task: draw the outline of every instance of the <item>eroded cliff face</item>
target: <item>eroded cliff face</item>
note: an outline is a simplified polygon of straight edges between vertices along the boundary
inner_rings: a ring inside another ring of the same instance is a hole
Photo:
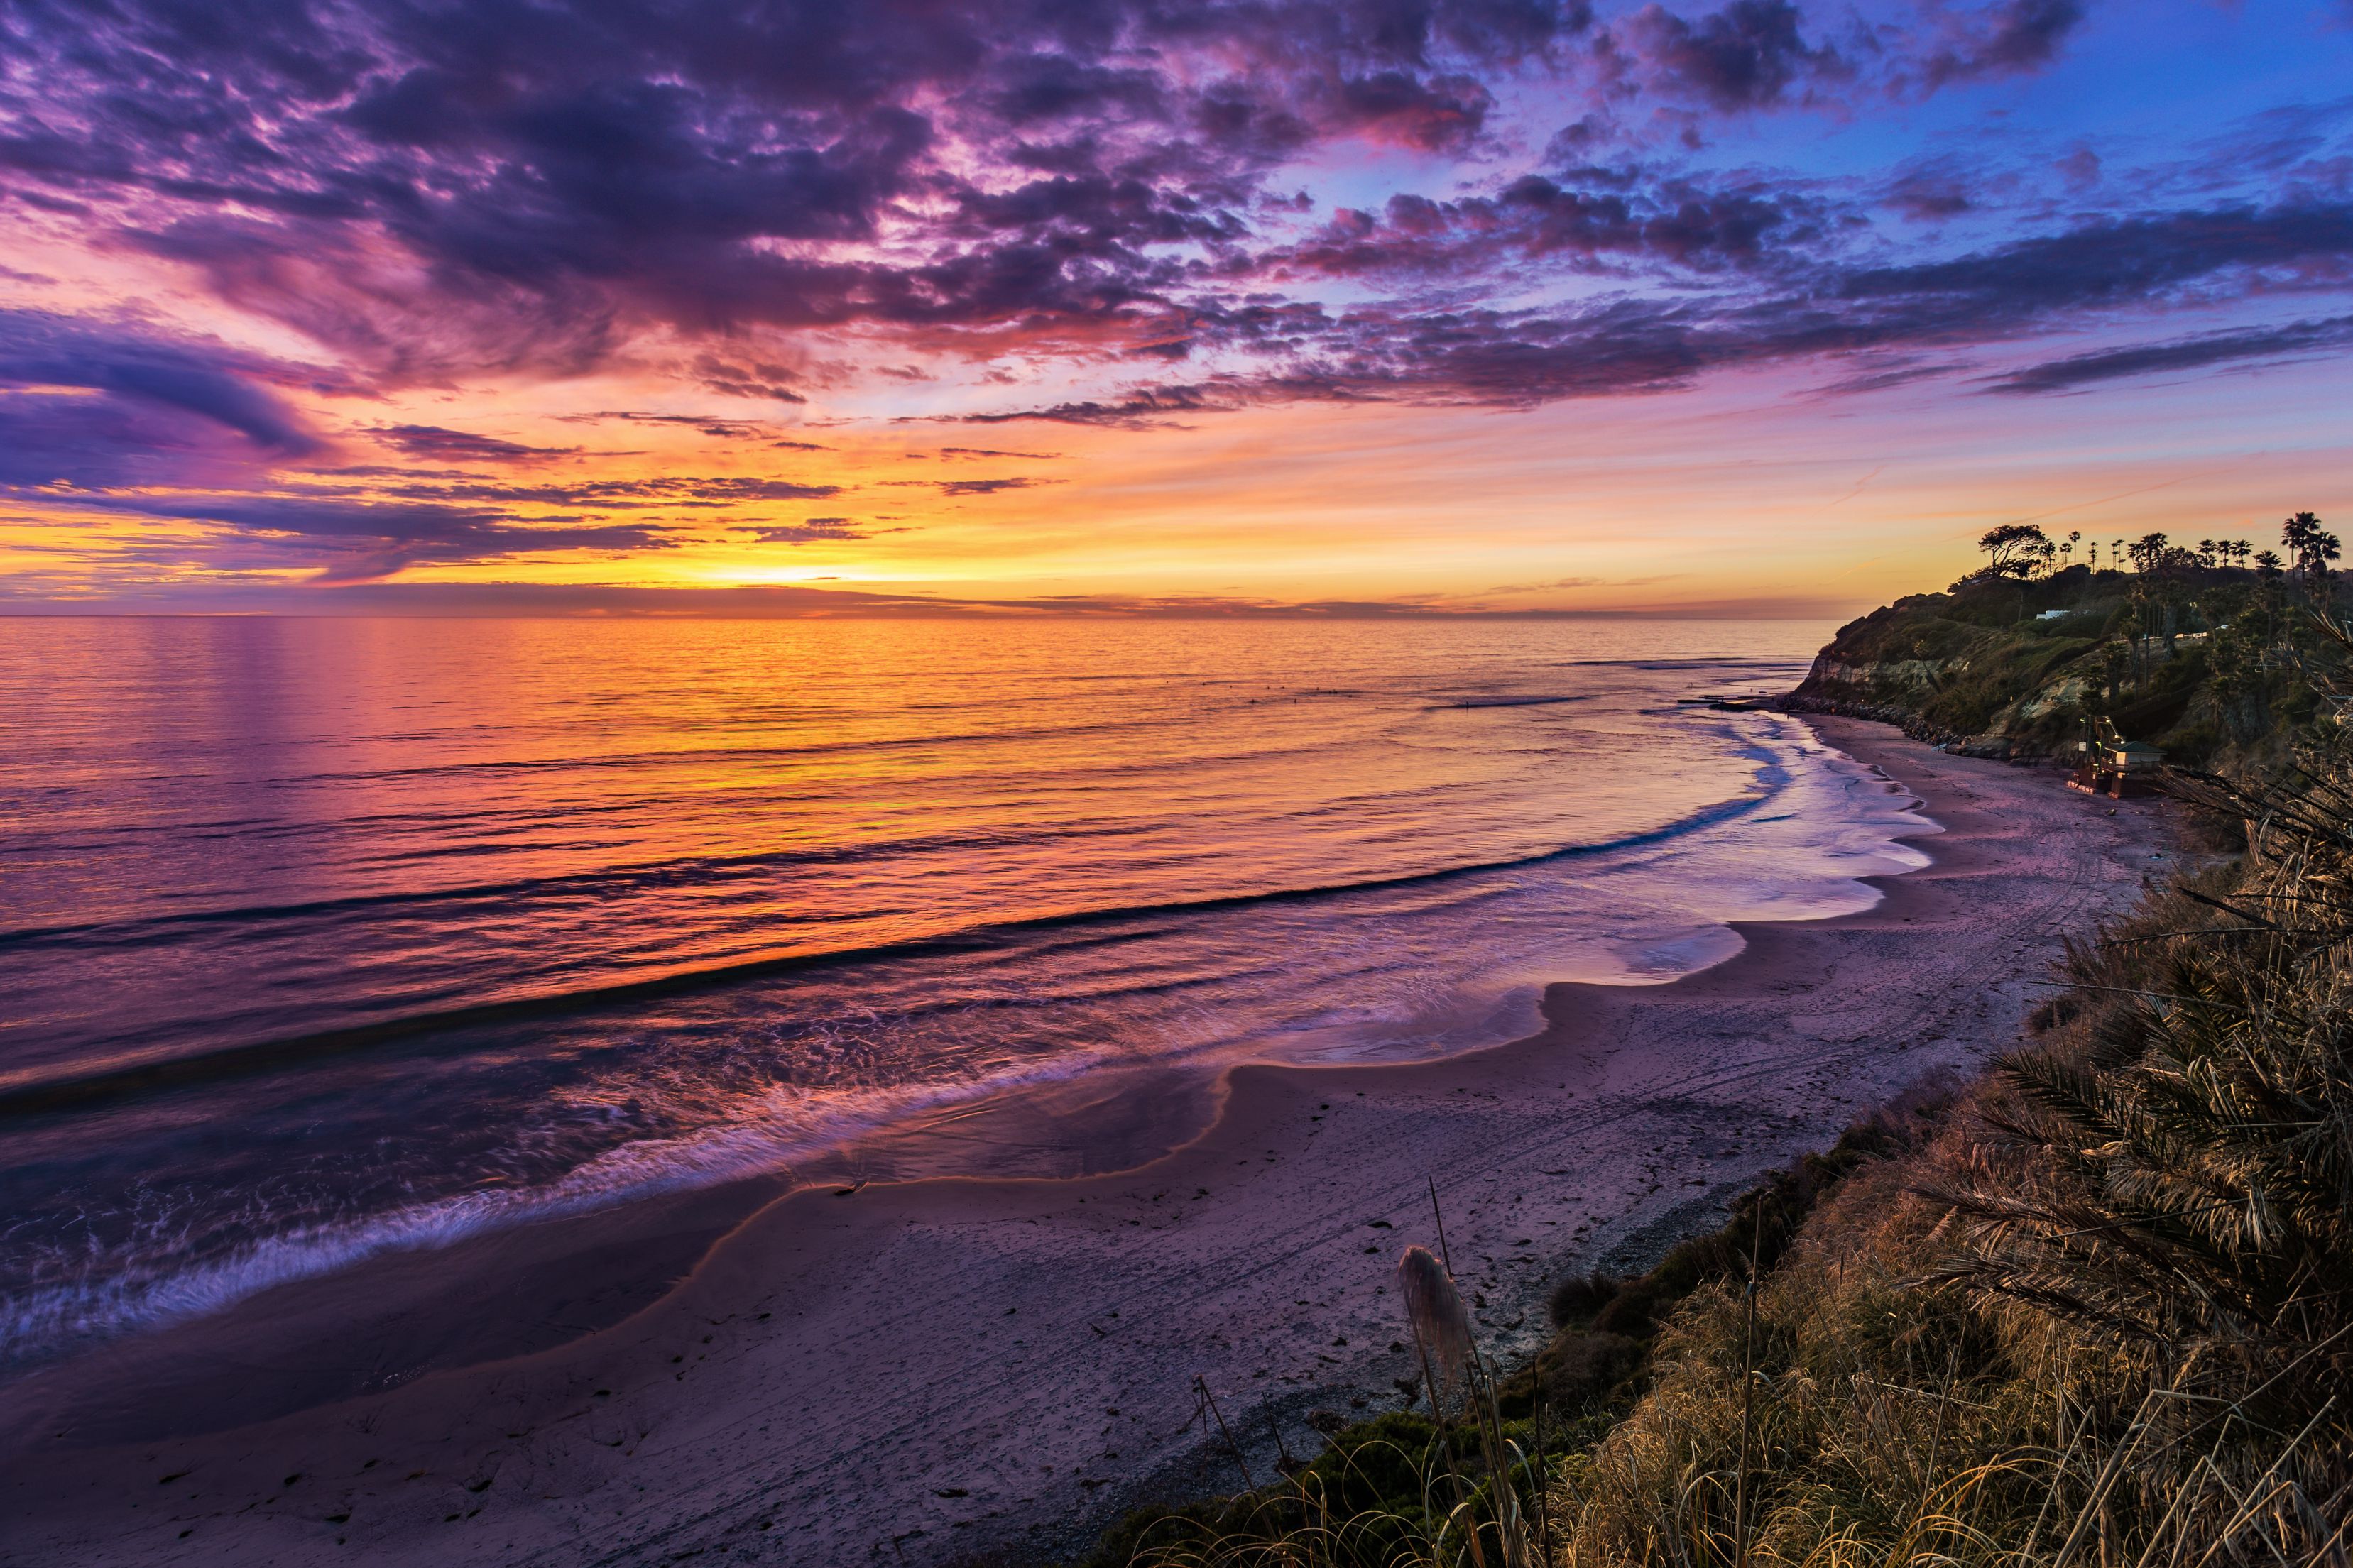
[[[1802,689],[1861,697],[1876,692],[1891,701],[1912,696],[1925,701],[1948,676],[1967,670],[1967,659],[1936,660],[1918,658],[1876,659],[1844,658],[1835,644],[1818,654]]]
[[[1805,679],[1784,703],[1793,710],[1833,712],[1897,723],[1917,737],[1979,754],[2006,756],[2046,752],[2073,722],[2087,687],[2081,676],[2064,668],[2094,645],[2093,638],[2044,637],[2041,625],[1988,626],[1959,617],[1983,609],[1939,594],[1906,598],[1849,624],[1817,656]]]
[[[1859,679],[1810,679],[1779,703],[1788,711],[1835,714],[1896,724],[1911,736],[1970,755],[2006,758],[2039,754],[2049,748],[2030,744],[2022,748],[1999,723],[1989,724],[1981,733],[1967,734],[1935,721],[1922,712],[1913,692],[1903,692],[1883,700],[1872,695],[1880,689],[1866,667],[1857,667]]]
[[[2157,743],[2178,763],[2233,768],[2286,751],[2295,734],[2318,721],[2310,679],[2297,674],[2314,657],[2334,658],[2302,627],[2278,587],[2232,569],[2208,574],[2211,580],[2151,585],[2119,573],[2093,574],[2082,568],[2031,583],[1963,583],[1947,594],[1908,596],[1842,626],[1782,705],[1793,710],[1836,712],[1896,723],[1915,736],[1974,754],[2016,758],[2071,751],[2087,716],[2109,717],[2128,738]]]

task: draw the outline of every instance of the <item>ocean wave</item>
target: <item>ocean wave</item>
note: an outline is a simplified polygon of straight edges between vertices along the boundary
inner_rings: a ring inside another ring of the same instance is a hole
[[[84,1059],[63,1072],[32,1070],[0,1075],[0,1116],[40,1112],[203,1079],[236,1076],[429,1034],[657,998],[819,965],[974,951],[1013,934],[1145,919],[1207,914],[1280,902],[1301,902],[1432,884],[1496,871],[1525,868],[1663,844],[1761,809],[1787,787],[1787,772],[1770,764],[1757,768],[1750,793],[1694,811],[1659,826],[1592,843],[1558,847],[1531,855],[1350,881],[1065,911],[1016,921],[981,923],[902,941],[769,955],[612,982],[413,1013],[332,1029],[189,1053],[155,1053],[94,1065]]]
[[[727,1122],[674,1137],[622,1143],[544,1184],[487,1187],[344,1220],[294,1224],[209,1258],[188,1256],[188,1232],[167,1216],[148,1223],[134,1247],[73,1258],[70,1279],[53,1279],[0,1295],[0,1370],[17,1371],[51,1359],[82,1342],[153,1329],[219,1311],[269,1289],[323,1277],[392,1253],[439,1249],[515,1226],[561,1219],[671,1193],[775,1175],[868,1132],[905,1124],[929,1113],[962,1111],[992,1099],[1070,1080],[1098,1064],[1068,1056],[1040,1067],[972,1082],[876,1087],[829,1107],[822,1119],[789,1115],[805,1108],[778,1092],[769,1107],[744,1104]]]

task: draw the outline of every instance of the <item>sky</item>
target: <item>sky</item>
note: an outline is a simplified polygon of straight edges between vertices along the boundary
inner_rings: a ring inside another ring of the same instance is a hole
[[[1841,616],[1951,581],[1987,527],[2025,520],[2103,548],[2146,532],[2273,541],[2286,512],[2353,510],[2353,0],[1732,0],[1721,5],[1545,0],[0,0],[0,610],[489,613],[1380,615],[1506,613]]]

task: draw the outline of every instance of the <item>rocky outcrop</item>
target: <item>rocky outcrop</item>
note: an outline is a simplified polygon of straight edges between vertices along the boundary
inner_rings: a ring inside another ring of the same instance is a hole
[[[2091,684],[2074,664],[2096,644],[2094,637],[2067,636],[2045,622],[2020,618],[2007,603],[1994,624],[1986,624],[1985,610],[1966,593],[1907,597],[1845,626],[1816,657],[1804,681],[1779,703],[1786,710],[1838,714],[1896,724],[1915,738],[1968,754],[2008,759],[2047,754],[2071,734]]]
[[[1915,710],[1898,704],[1847,700],[1801,689],[1778,700],[1775,705],[1783,711],[1844,716],[1895,725],[1914,739],[1975,755],[2010,757],[2014,752],[2008,740],[1975,739],[1938,727]]]
[[[2105,717],[2126,738],[2158,745],[2174,764],[2221,771],[2284,755],[2293,736],[2326,720],[2306,671],[2315,659],[2337,660],[2333,646],[2310,633],[2299,587],[2242,569],[2216,567],[2156,579],[2076,565],[2045,579],[1961,582],[1947,593],[1905,597],[1841,626],[1781,706],[1788,710],[1841,714],[1894,723],[1915,737],[1969,754],[2016,759],[2071,752],[2088,718]],[[2339,598],[2337,615],[2353,616],[2353,605]]]

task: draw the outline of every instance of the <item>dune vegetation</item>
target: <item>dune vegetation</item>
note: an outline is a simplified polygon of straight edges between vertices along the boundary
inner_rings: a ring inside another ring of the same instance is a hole
[[[1636,1279],[1568,1279],[1554,1292],[1555,1337],[1532,1364],[1505,1373],[1482,1363],[1437,1259],[1405,1288],[1426,1373],[1415,1408],[1331,1429],[1323,1453],[1234,1498],[1132,1514],[1101,1542],[1091,1567],[1531,1567],[1960,1564],[2008,1568],[2197,1568],[2348,1563],[2353,1531],[2353,748],[2336,723],[2348,633],[2282,593],[2264,647],[2287,650],[2271,674],[2301,689],[2267,697],[2273,760],[2221,773],[2173,767],[2166,786],[2230,844],[2201,874],[2151,891],[2133,916],[2069,948],[2056,990],[2020,1047],[1976,1082],[1925,1091],[1854,1126],[1833,1150],[1773,1176],[1737,1205],[1722,1231],[1684,1244]]]

